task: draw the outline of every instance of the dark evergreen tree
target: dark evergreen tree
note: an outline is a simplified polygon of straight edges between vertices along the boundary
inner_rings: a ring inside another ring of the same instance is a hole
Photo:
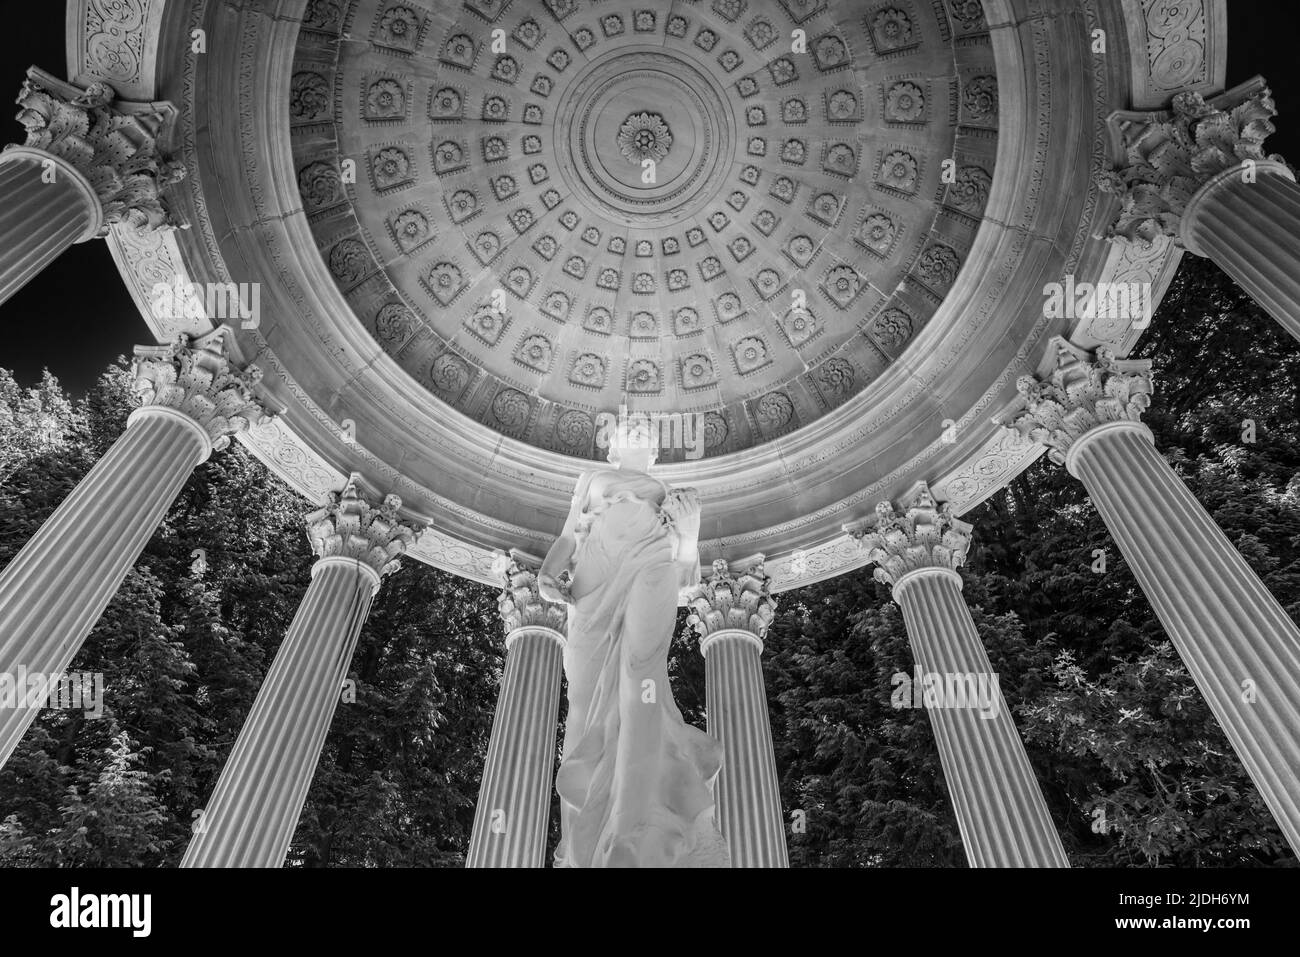
[[[1075,865],[1122,866],[1294,865],[1280,833],[1177,655],[1079,482],[1044,458],[965,517],[976,526],[963,589],[1068,851]],[[792,860],[812,865],[951,864],[963,861],[928,722],[920,711],[891,711],[885,672],[911,669],[911,658],[901,620],[886,591],[861,572],[787,595],[768,640],[767,678],[786,807],[807,811],[807,834],[791,836]],[[1185,260],[1135,355],[1152,358],[1157,390],[1146,420],[1160,449],[1293,617],[1300,611],[1297,560],[1300,523],[1300,348],[1214,265],[1190,255]],[[1106,554],[1105,573],[1093,572],[1095,549]]]
[[[286,488],[237,443],[196,470],[69,669],[103,674],[105,709],[100,721],[71,710],[44,709],[0,774],[0,865],[175,865],[189,841],[193,825],[219,775],[309,581],[312,558],[301,520],[310,505]],[[291,852],[291,863],[318,864],[450,866],[463,862],[501,667],[502,646],[494,591],[408,561],[385,585],[361,635],[351,674],[357,684],[355,703],[341,704]],[[116,438],[133,406],[125,363],[118,363],[81,402],[70,401],[50,376],[28,390],[0,370],[0,562],[7,563]]]
[[[164,866],[177,864],[308,583],[312,559],[300,517],[309,507],[236,444],[197,469],[70,668],[104,674],[104,716],[45,709],[0,774],[0,866],[79,865]],[[1294,865],[1295,861],[1083,490],[1064,470],[1041,460],[965,517],[976,526],[963,589],[1072,860],[1077,866]],[[300,866],[460,866],[467,847],[502,665],[503,645],[494,591],[409,561],[385,582],[361,635],[350,673],[356,698],[340,704],[289,855]],[[892,707],[893,675],[913,668],[903,621],[887,590],[864,570],[783,595],[764,660],[776,753],[795,866],[962,866],[965,860],[926,713]],[[1211,264],[1188,256],[1140,346],[1156,370],[1156,396],[1147,417],[1160,449],[1293,617],[1300,606],[1300,348]],[[132,404],[125,364],[118,363],[83,400],[73,401],[49,375],[28,389],[0,369],[0,566],[12,558],[121,432]],[[681,614],[669,664],[676,699],[688,721],[705,725],[704,662]],[[1107,556],[1104,574],[1092,571],[1097,548]]]

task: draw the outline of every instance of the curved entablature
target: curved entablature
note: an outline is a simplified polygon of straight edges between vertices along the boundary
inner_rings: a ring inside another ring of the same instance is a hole
[[[1140,252],[1099,239],[1111,200],[1094,186],[1109,149],[1104,120],[1115,109],[1150,106],[1166,84],[1222,88],[1221,4],[1196,4],[1191,26],[1171,35],[1139,3],[1074,0],[835,3],[759,2],[510,4],[305,0],[227,5],[137,0],[142,58],[168,51],[167,65],[114,80],[123,96],[170,100],[181,109],[181,153],[191,171],[176,200],[191,229],[150,237],[114,233],[114,255],[160,340],[219,319],[173,319],[150,310],[149,290],[159,281],[260,283],[260,324],[239,331],[241,353],[267,369],[263,387],[284,414],[243,439],[281,475],[314,498],[354,471],[399,494],[414,517],[435,522],[412,554],[479,580],[494,581],[493,551],[543,551],[562,521],[576,476],[595,457],[596,416],[619,407],[704,415],[705,456],[662,465],[667,482],[698,486],[704,499],[703,561],[763,553],[778,591],[866,562],[839,527],[923,479],[961,512],[994,491],[1039,453],[998,424],[1015,400],[1015,378],[1036,370],[1051,335],[1126,352],[1141,332],[1129,323],[1044,314],[1044,285],[1067,280],[1147,282],[1156,302],[1179,256],[1165,245]],[[95,31],[96,3],[70,3],[84,46],[69,67],[83,81],[111,30]],[[505,297],[496,325],[479,322],[498,291]],[[805,28],[807,53],[789,52],[793,29]],[[507,38],[504,53],[490,46],[498,26]],[[203,29],[206,53],[187,42]],[[803,290],[807,315],[791,310]]]

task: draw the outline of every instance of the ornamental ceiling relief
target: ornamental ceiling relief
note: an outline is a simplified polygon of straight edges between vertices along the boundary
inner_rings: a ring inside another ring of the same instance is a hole
[[[470,0],[459,6],[385,0],[312,0],[303,22],[286,103],[300,194],[323,259],[358,318],[384,351],[431,396],[504,435],[577,458],[598,458],[596,416],[625,404],[636,410],[703,414],[706,457],[756,446],[808,424],[858,393],[902,355],[950,290],[973,242],[991,188],[998,129],[998,91],[980,3],[907,0],[873,3],[802,0],[705,0],[690,4],[629,0]]]

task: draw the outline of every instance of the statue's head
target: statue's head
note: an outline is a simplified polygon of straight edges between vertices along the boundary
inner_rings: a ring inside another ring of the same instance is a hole
[[[658,448],[649,417],[633,413],[622,423],[610,444],[607,458],[610,463],[620,470],[647,472],[656,461],[658,456]]]

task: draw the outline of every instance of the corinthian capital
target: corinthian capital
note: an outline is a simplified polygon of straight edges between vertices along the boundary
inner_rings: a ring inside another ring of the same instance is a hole
[[[1112,128],[1118,135],[1126,161],[1101,175],[1098,186],[1120,198],[1120,210],[1106,233],[1110,239],[1149,247],[1159,235],[1180,239],[1183,215],[1192,197],[1214,177],[1247,161],[1281,163],[1281,156],[1264,154],[1263,141],[1277,130],[1271,121],[1277,113],[1269,89],[1258,79],[1207,102],[1199,93],[1187,92],[1174,96],[1170,111],[1152,113],[1118,112],[1111,116]]]
[[[163,189],[185,177],[185,166],[162,155],[158,143],[170,115],[151,104],[115,104],[116,92],[105,83],[92,83],[83,90],[32,68],[16,102],[21,108],[16,117],[26,130],[26,147],[42,150],[69,163],[87,178],[102,204],[105,224],[125,223],[143,231],[176,225],[161,194]]]
[[[415,541],[418,530],[400,520],[401,498],[392,494],[385,496],[378,506],[362,496],[358,488],[358,476],[353,474],[342,491],[330,493],[325,505],[305,517],[308,534],[314,553],[320,558],[340,557],[353,559],[370,567],[381,578],[399,568],[400,558]]]
[[[1096,426],[1119,421],[1139,422],[1150,401],[1152,378],[1149,360],[1118,360],[1108,348],[1098,348],[1094,355],[1059,338],[1054,341],[1057,351],[1055,368],[1046,380],[1026,375],[1017,381],[1017,387],[1026,404],[1026,410],[1009,427],[1030,440],[1047,446],[1052,461],[1062,465],[1071,445]]]
[[[687,620],[701,640],[716,632],[729,629],[748,631],[762,640],[773,618],[777,602],[770,592],[770,579],[765,572],[761,555],[749,567],[738,573],[733,573],[725,559],[712,562],[712,572],[707,580],[684,591],[690,613]]]
[[[937,503],[927,484],[921,482],[896,511],[892,503],[884,500],[877,505],[874,526],[869,519],[844,525],[844,531],[854,537],[877,567],[873,575],[877,580],[892,587],[905,574],[923,568],[943,568],[955,570],[964,563],[971,539],[972,526],[955,518],[948,503]]]
[[[507,635],[523,627],[541,627],[550,629],[562,635],[565,631],[568,606],[548,602],[539,595],[537,576],[541,562],[513,549],[503,575],[503,589],[498,602],[500,616]]]
[[[227,447],[231,436],[261,423],[268,415],[252,390],[261,377],[260,368],[251,365],[242,370],[234,368],[227,352],[228,327],[223,326],[200,337],[181,337],[169,345],[136,347],[133,366],[134,390],[143,407],[162,406],[174,409],[193,419],[206,433],[215,451]]]

